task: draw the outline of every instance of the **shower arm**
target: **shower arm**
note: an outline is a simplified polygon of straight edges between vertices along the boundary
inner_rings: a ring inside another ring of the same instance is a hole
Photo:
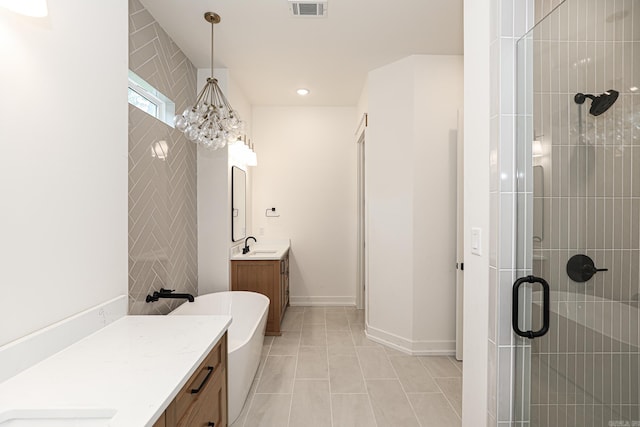
[[[616,101],[619,95],[618,91],[611,89],[599,95],[587,94],[581,93],[577,93],[574,97],[575,104],[582,105],[588,97],[592,101],[591,106],[589,113],[595,116],[599,116],[608,110]]]
[[[593,101],[597,98],[597,96],[590,94],[577,93],[574,98],[574,100],[576,104],[581,105],[585,102],[587,97]]]

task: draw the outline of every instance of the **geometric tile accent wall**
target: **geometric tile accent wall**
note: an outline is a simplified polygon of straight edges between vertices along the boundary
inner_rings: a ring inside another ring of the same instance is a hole
[[[152,303],[145,303],[146,294],[164,288],[197,295],[197,246],[196,147],[183,134],[137,108],[129,104],[129,314],[166,314],[185,300],[162,300]],[[177,112],[181,112],[196,99],[196,69],[138,0],[129,0],[129,68],[174,102]],[[153,145],[164,140],[168,148],[166,158],[153,156]]]

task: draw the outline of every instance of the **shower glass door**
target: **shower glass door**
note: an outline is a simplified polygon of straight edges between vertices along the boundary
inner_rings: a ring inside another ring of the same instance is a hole
[[[517,265],[519,276],[541,278],[549,284],[550,300],[546,306],[542,285],[526,279],[519,287],[514,304],[518,314],[513,323],[525,334],[543,329],[545,310],[549,317],[549,332],[533,339],[517,335],[516,368],[514,386],[514,418],[528,426],[563,427],[640,426],[640,354],[639,341],[640,309],[640,0],[566,0],[518,42],[517,170],[518,175],[517,232]]]

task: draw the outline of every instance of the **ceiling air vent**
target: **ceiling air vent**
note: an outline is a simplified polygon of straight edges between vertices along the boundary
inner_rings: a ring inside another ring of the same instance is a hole
[[[294,17],[327,17],[327,2],[322,0],[313,2],[303,1],[295,1],[289,0],[289,9],[291,13]]]

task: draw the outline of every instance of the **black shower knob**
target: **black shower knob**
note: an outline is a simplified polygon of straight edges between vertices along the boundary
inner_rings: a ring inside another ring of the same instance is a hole
[[[597,272],[608,271],[608,268],[596,268],[594,262],[588,255],[579,254],[571,257],[567,263],[566,270],[569,277],[574,281],[580,283],[590,280]]]

